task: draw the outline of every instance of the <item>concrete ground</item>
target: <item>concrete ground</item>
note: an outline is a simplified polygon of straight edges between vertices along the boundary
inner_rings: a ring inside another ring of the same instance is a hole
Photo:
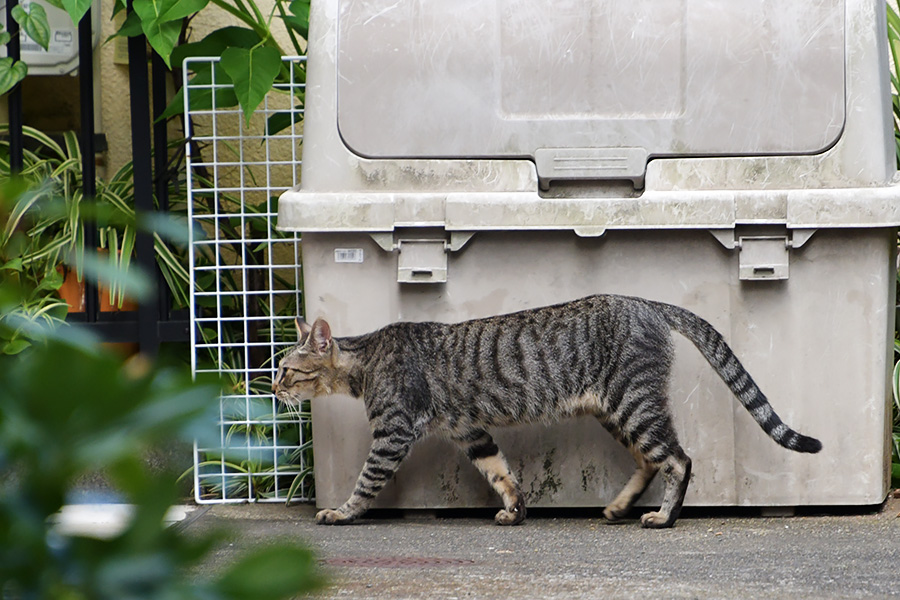
[[[689,508],[672,530],[644,530],[635,519],[616,525],[605,525],[598,511],[556,512],[533,511],[523,525],[509,528],[493,525],[490,514],[479,511],[429,514],[417,513],[381,515],[344,527],[315,526],[312,506],[254,505],[219,505],[198,510],[185,526],[188,532],[223,527],[232,531],[231,540],[216,551],[209,569],[229,562],[241,550],[281,538],[303,541],[314,549],[331,581],[320,598],[427,598],[431,599],[496,598],[538,599],[629,598],[815,599],[900,597],[900,499],[890,498],[881,509],[860,512],[781,517],[754,516],[747,512],[712,512]]]

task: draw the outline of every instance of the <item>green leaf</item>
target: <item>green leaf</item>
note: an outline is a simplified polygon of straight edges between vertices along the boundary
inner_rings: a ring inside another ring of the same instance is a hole
[[[22,29],[30,38],[41,46],[44,50],[48,50],[50,38],[50,28],[48,23],[46,11],[43,6],[33,1],[30,5],[30,12],[26,12],[22,5],[16,5],[12,10],[12,15],[15,21],[20,25]]]
[[[241,27],[231,26],[214,31],[201,40],[176,47],[171,54],[171,63],[181,66],[186,58],[201,57],[220,56],[229,46],[250,49],[260,44],[261,38],[253,30]],[[213,70],[208,62],[194,62],[187,67],[195,73],[188,85],[194,87],[190,94],[190,110],[209,110],[213,108],[223,108],[237,106],[238,100],[231,87],[215,89],[215,106],[213,107],[213,90],[209,87],[213,81]],[[184,89],[180,88],[158,120],[164,120],[184,112]],[[231,84],[231,79],[219,63],[215,63],[215,84]]]
[[[134,0],[133,5],[134,12],[140,17],[142,29],[152,47],[163,59],[170,70],[171,68],[170,57],[177,41],[181,30],[181,21],[162,20],[161,16],[171,8],[177,0],[168,0],[161,2],[150,0]]]
[[[79,23],[92,4],[92,0],[60,0],[62,7],[69,15],[73,23]]]
[[[266,46],[249,49],[229,47],[222,53],[221,64],[234,83],[234,90],[248,125],[253,113],[271,89],[281,68],[281,57],[279,52],[273,48]]]
[[[32,345],[28,340],[22,339],[15,339],[4,345],[2,349],[2,353],[8,355],[17,355]]]
[[[6,45],[11,39],[11,37],[9,33],[4,31],[0,31],[0,45]]]
[[[898,411],[900,411],[900,360],[895,365],[893,370],[892,377],[892,385],[895,408]]]
[[[44,290],[51,291],[58,290],[62,285],[64,281],[63,275],[59,272],[55,270],[51,270],[39,283],[37,288],[40,292]]]
[[[213,70],[208,63],[198,63],[193,67],[198,70],[189,82],[189,87],[193,88],[190,93],[190,110],[209,110],[213,108],[213,97],[215,101],[215,108],[223,108],[237,106],[238,100],[231,85],[231,79],[218,63],[215,63],[215,78],[216,84],[224,84],[228,87],[216,87],[215,91],[210,86],[213,80]],[[182,86],[157,120],[164,120],[184,112],[184,89]]]
[[[309,17],[310,7],[310,0],[295,0],[289,5],[289,9],[293,16],[284,18],[285,22],[287,23],[305,39],[308,38]]]
[[[27,75],[27,67],[25,63],[21,61],[13,62],[13,59],[9,57],[0,58],[0,95],[7,93]]]
[[[14,258],[6,263],[0,267],[0,270],[9,270],[18,272],[22,271],[23,266],[23,262],[22,258]]]
[[[886,5],[887,13],[887,19],[889,28],[895,30],[900,31],[900,16],[893,7],[889,4]]]
[[[303,121],[304,116],[302,105],[298,105],[294,111],[281,111],[273,114],[267,119],[266,128],[266,135],[273,135],[293,125]]]
[[[180,20],[197,12],[206,7],[210,0],[175,0],[174,4],[169,5],[167,9],[161,13],[159,19],[163,22]]]
[[[142,25],[140,18],[134,11],[127,14],[127,15],[119,29],[107,39],[111,39],[117,37],[134,37],[143,34]]]
[[[188,57],[198,57],[221,56],[225,49],[231,47],[252,48],[258,45],[262,40],[257,33],[250,29],[236,26],[230,26],[216,30],[199,41],[181,45],[174,50],[171,56],[173,63],[179,65]]]

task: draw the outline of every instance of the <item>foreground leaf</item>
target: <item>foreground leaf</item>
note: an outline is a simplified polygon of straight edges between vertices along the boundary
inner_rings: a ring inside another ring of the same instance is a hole
[[[97,281],[109,288],[121,289],[123,294],[135,299],[140,300],[147,298],[152,291],[153,285],[148,275],[144,272],[135,268],[125,271],[109,260],[95,253],[85,252],[83,259],[79,265],[90,279]]]
[[[229,571],[216,582],[215,587],[222,597],[237,600],[275,600],[314,590],[322,584],[316,571],[316,564],[314,556],[310,551],[293,545],[282,545],[267,548],[254,552],[236,563]]]
[[[222,53],[221,64],[234,83],[234,90],[248,125],[252,115],[272,87],[281,67],[281,57],[279,52],[273,48],[264,46],[248,50],[243,48],[228,48]]]

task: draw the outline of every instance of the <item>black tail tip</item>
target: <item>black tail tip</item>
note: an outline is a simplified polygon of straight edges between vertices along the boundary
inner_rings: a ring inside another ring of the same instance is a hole
[[[823,446],[820,440],[811,437],[800,435],[792,449],[798,452],[815,454],[821,451]]]

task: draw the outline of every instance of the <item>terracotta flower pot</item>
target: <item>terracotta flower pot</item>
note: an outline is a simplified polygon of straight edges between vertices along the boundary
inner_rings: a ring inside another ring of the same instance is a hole
[[[79,281],[75,270],[63,265],[58,265],[57,270],[63,277],[63,283],[58,292],[62,300],[66,302],[69,307],[69,312],[76,313],[85,313],[85,280]],[[109,289],[102,284],[98,284],[98,291],[100,313],[131,311],[137,310],[138,303],[126,296],[121,307],[114,303],[110,302],[110,296]],[[140,345],[135,342],[120,342],[118,343],[103,343],[104,346],[126,357],[137,354]],[[98,253],[105,253],[106,249],[100,249]]]

